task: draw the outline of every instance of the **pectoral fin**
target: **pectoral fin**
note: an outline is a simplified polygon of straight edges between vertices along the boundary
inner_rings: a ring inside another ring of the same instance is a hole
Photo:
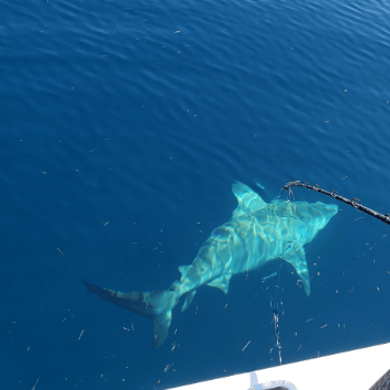
[[[233,214],[233,217],[237,217],[243,213],[246,214],[251,213],[255,211],[266,207],[265,201],[256,193],[249,187],[240,182],[236,182],[232,187],[232,190],[238,201],[238,205],[236,209]]]
[[[310,279],[307,264],[305,252],[303,247],[295,243],[287,246],[286,250],[282,257],[285,260],[293,266],[301,280],[306,294],[308,297],[310,294]]]

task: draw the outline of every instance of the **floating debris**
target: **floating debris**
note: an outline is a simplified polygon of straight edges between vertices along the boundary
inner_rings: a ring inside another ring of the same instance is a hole
[[[249,340],[246,345],[242,348],[242,352],[248,347],[252,340]]]

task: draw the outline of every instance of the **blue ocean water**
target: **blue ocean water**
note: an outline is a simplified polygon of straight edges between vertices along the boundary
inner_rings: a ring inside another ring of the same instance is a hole
[[[229,219],[236,203],[230,187],[237,179],[255,188],[269,202],[288,180],[301,179],[361,200],[363,204],[384,213],[389,213],[390,88],[388,73],[390,66],[390,11],[385,1],[203,1],[107,1],[97,2],[43,0],[34,2],[1,1],[0,46],[1,260],[0,366],[3,388],[70,389],[163,389],[192,382],[278,365],[270,297],[276,290],[274,278],[261,283],[261,278],[279,269],[280,260],[266,269],[233,278],[228,295],[209,287],[200,288],[188,311],[175,310],[170,334],[162,348],[152,349],[152,325],[149,320],[102,301],[87,292],[80,279],[115,289],[129,291],[166,289],[179,275],[176,267],[190,263],[213,228]],[[341,211],[306,249],[313,293],[306,297],[291,266],[283,264],[280,275],[280,331],[284,364],[390,341],[388,226],[341,203]],[[327,197],[301,189],[294,189],[295,200],[332,202]]]

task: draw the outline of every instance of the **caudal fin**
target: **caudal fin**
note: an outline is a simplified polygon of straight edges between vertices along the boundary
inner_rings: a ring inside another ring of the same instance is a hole
[[[176,306],[179,296],[173,291],[168,290],[145,292],[133,292],[125,293],[118,291],[111,290],[95,285],[88,283],[83,280],[83,282],[91,293],[97,294],[99,298],[117,305],[138,314],[146,316],[152,320],[154,325],[153,346],[156,348],[163,344],[167,336],[172,319],[172,309]]]
[[[155,317],[153,321],[154,328],[153,337],[153,347],[156,348],[162,345],[166,339],[168,334],[169,329],[172,319],[172,310],[169,310]]]

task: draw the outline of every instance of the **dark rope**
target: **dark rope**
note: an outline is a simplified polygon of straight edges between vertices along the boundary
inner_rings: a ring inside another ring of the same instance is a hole
[[[299,181],[294,181],[290,182],[287,182],[283,188],[290,193],[291,191],[290,187],[301,187],[309,189],[329,196],[335,199],[345,203],[376,218],[389,225],[390,225],[390,214],[382,214],[365,206],[362,205],[360,200],[356,198],[348,199],[339,195],[337,191],[333,190],[329,191],[319,188],[321,187],[317,184],[309,185],[308,183]]]

